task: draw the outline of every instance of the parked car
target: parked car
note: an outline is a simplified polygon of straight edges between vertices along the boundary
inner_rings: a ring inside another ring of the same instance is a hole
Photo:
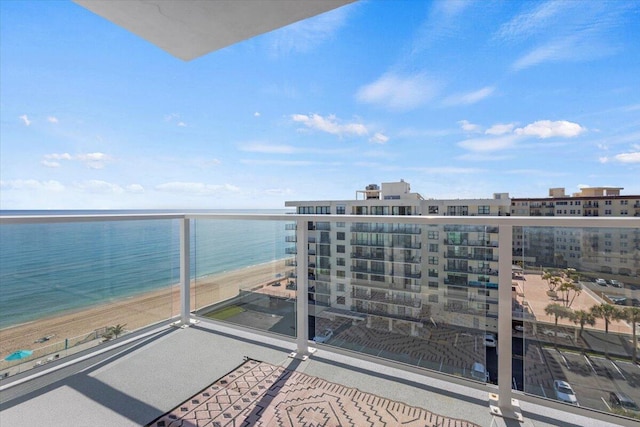
[[[479,381],[489,382],[490,378],[488,372],[483,364],[478,362],[474,362],[471,369],[471,377]]]
[[[554,380],[553,386],[557,399],[563,402],[569,403],[571,404],[578,405],[577,399],[573,390],[569,383],[565,381],[561,380]]]
[[[624,286],[624,284],[617,280],[611,280],[610,283],[611,286],[618,288],[623,288]]]
[[[333,330],[329,328],[326,328],[321,334],[314,336],[313,341],[317,342],[318,343],[326,343],[333,335]]]
[[[488,333],[487,332],[484,336],[484,346],[489,347],[497,347],[497,340],[494,334]]]
[[[629,396],[624,393],[615,391],[610,393],[609,397],[609,401],[613,409],[614,408],[621,408],[625,411],[640,412],[640,408],[638,406]]]
[[[606,280],[601,278],[597,278],[595,281],[596,284],[600,286],[606,287],[607,285],[607,284]]]

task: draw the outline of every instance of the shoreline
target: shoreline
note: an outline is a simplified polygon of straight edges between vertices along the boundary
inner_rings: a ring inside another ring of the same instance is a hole
[[[0,356],[2,348],[2,332],[17,327],[27,326],[32,323],[50,320],[64,315],[77,313],[110,304],[114,304],[121,301],[125,301],[129,299],[136,298],[156,292],[162,291],[166,292],[169,288],[178,287],[179,283],[165,284],[159,288],[124,295],[106,302],[97,302],[92,304],[75,307],[47,314],[41,317],[15,324],[4,326],[0,326]],[[279,262],[285,258],[276,260],[263,262],[247,266],[243,266],[236,269],[224,270],[220,272],[214,272],[191,278],[191,282],[192,286],[203,280],[213,280],[218,276],[246,270],[256,269]]]
[[[0,329],[0,368],[15,365],[18,361],[9,363],[3,360],[7,355],[19,349],[28,349],[34,352],[29,361],[48,354],[45,349],[65,342],[65,338],[72,340],[88,337],[96,331],[115,325],[126,325],[126,330],[131,331],[178,316],[180,312],[180,284],[172,284],[159,289],[138,294],[126,296],[118,300],[64,312]],[[283,274],[282,281],[287,268],[284,258],[224,272],[197,277],[191,280],[191,311],[231,298],[240,291],[279,280],[275,274]],[[52,336],[49,340],[38,342],[41,338]]]

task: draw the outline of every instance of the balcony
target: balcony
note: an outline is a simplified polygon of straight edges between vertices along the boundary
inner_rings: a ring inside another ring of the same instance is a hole
[[[7,356],[6,343],[23,338],[20,348],[34,352],[20,360],[2,362],[0,386],[3,424],[37,425],[40,420],[64,420],[87,424],[145,425],[233,370],[247,357],[279,365],[291,351],[311,357],[304,363],[291,358],[286,366],[332,381],[351,381],[374,393],[385,394],[383,383],[402,388],[403,402],[423,407],[445,415],[459,416],[461,406],[472,413],[470,420],[482,426],[492,423],[487,394],[499,391],[519,400],[527,418],[532,417],[544,425],[550,417],[535,418],[552,407],[561,424],[604,425],[621,420],[587,398],[595,390],[574,384],[582,406],[573,408],[554,400],[548,385],[528,376],[512,390],[511,365],[511,321],[496,322],[499,336],[498,370],[508,374],[497,378],[498,385],[479,383],[469,378],[467,366],[478,358],[486,363],[484,350],[478,354],[477,339],[484,331],[463,323],[482,311],[472,307],[462,316],[455,316],[452,305],[426,294],[416,298],[391,296],[380,302],[389,307],[371,306],[358,316],[346,310],[332,312],[331,301],[306,304],[310,292],[305,292],[308,260],[307,231],[303,221],[296,229],[298,248],[284,248],[285,234],[260,249],[266,259],[251,260],[257,253],[240,252],[254,268],[225,267],[217,264],[224,254],[236,261],[232,246],[217,233],[229,230],[245,247],[257,247],[258,236],[208,224],[240,219],[235,215],[164,215],[73,217],[0,217],[1,240],[6,245],[8,236],[17,240],[1,253],[0,271],[4,288],[9,277],[47,292],[64,286],[81,272],[94,280],[89,294],[69,286],[65,299],[78,302],[88,295],[94,302],[109,303],[99,310],[106,320],[101,329],[90,324],[96,316],[72,306],[59,315],[78,320],[56,324],[63,328],[86,326],[85,334],[66,335],[64,328],[52,335],[52,323],[40,323],[47,307],[28,311],[30,335],[19,334],[2,327],[3,357]],[[392,220],[436,227],[485,223],[500,228],[503,240],[512,226],[566,226],[639,229],[640,222],[633,219],[545,219],[508,217],[430,218],[415,216]],[[627,378],[635,374],[624,349],[608,348],[617,358],[612,362],[588,340],[555,342],[541,332],[553,327],[553,320],[534,309],[525,320],[538,326],[539,335],[529,335],[529,346],[552,363],[558,351],[581,349],[600,364],[615,363]],[[495,250],[500,254],[500,282],[468,282],[469,286],[496,288],[503,297],[490,300],[511,309],[511,241]],[[310,333],[307,314],[315,316],[316,328],[333,327],[335,338],[320,346],[320,358],[308,353]],[[423,288],[413,279],[404,284],[344,278],[346,285],[419,293]],[[38,250],[47,250],[56,258],[46,262],[47,270],[9,267],[29,255],[43,262]],[[623,325],[614,324],[607,337],[596,328],[586,327],[585,334],[599,340],[628,335]],[[115,295],[116,286],[127,279],[140,286],[134,296]],[[598,378],[602,390],[628,383],[615,376]],[[261,217],[257,215],[241,218],[252,221],[292,221],[291,215]],[[327,276],[323,286],[333,294],[337,278]],[[122,336],[107,336],[112,325],[124,325]],[[53,227],[45,243],[38,239],[44,227]],[[539,269],[529,274],[525,286],[540,276]],[[487,322],[498,319],[493,309],[486,313]],[[296,261],[286,260],[285,253],[296,254]],[[298,277],[297,283],[289,284],[286,277]],[[452,396],[460,396],[455,406],[450,404]],[[571,322],[561,327],[576,331]],[[343,216],[335,221],[348,222],[352,219]],[[51,411],[50,401],[62,410]],[[202,269],[209,263],[215,272]],[[158,288],[155,284],[164,280],[168,283]],[[631,296],[637,291],[624,289]]]
[[[356,223],[350,227],[351,232],[380,233],[405,234],[421,234],[422,230],[421,227],[413,225],[395,224],[382,224],[374,223],[376,224],[364,223]]]

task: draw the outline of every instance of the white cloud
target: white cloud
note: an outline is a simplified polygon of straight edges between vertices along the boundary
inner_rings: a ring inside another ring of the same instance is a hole
[[[518,136],[514,135],[506,135],[493,138],[481,138],[469,139],[459,142],[458,145],[463,148],[476,152],[485,152],[494,151],[512,148],[518,140]]]
[[[495,88],[487,86],[476,91],[465,93],[452,95],[444,99],[443,104],[449,106],[470,105],[478,102],[488,97],[493,94]]]
[[[43,166],[51,168],[57,168],[61,166],[59,162],[55,161],[48,160],[44,160],[40,162]]]
[[[260,143],[252,143],[240,147],[240,150],[247,152],[267,153],[272,154],[290,154],[294,152],[294,147],[287,145],[271,145]]]
[[[177,123],[177,126],[181,127],[185,127],[187,126],[185,122],[181,121]]]
[[[31,122],[26,114],[20,116],[19,117],[25,126],[30,126]]]
[[[119,194],[124,193],[124,189],[120,185],[111,183],[101,180],[86,180],[88,181],[77,182],[73,185],[78,189],[84,192],[90,193],[101,194]]]
[[[238,192],[240,189],[236,186],[229,184],[210,184],[195,182],[169,182],[163,184],[157,185],[155,189],[163,192],[185,194],[189,194],[201,196],[205,196],[223,192]]]
[[[640,163],[640,151],[636,152],[621,153],[616,155],[612,157],[602,157],[598,159],[602,163],[606,163],[613,162],[629,164],[636,163]]]
[[[511,123],[509,124],[495,124],[485,131],[485,134],[492,135],[500,135],[508,133],[510,133],[513,129],[515,125]]]
[[[112,160],[110,156],[104,153],[98,152],[92,153],[82,153],[74,156],[68,153],[53,153],[44,155],[44,160],[40,163],[48,167],[60,167],[58,160],[77,161],[84,163],[88,167],[94,169],[100,169],[104,168],[106,162]]]
[[[343,7],[300,21],[282,28],[274,32],[270,36],[272,54],[277,56],[284,55],[294,52],[307,52],[319,45],[332,39],[337,32],[345,25],[349,12],[352,8],[346,7]]]
[[[481,132],[482,128],[480,125],[474,124],[466,120],[462,120],[457,122],[461,127],[461,129],[467,132]]]
[[[261,115],[261,113],[256,111],[253,115],[255,116],[253,117],[260,117]]]
[[[533,10],[529,12],[525,12],[516,16],[510,21],[502,25],[495,36],[501,39],[515,39],[524,38],[538,33],[549,26],[553,20],[562,10],[566,2],[547,2],[538,6]]]
[[[48,154],[44,155],[44,158],[50,160],[72,160],[72,156],[68,153],[51,153],[53,154]]]
[[[315,164],[320,164],[317,162],[298,160],[277,160],[273,159],[269,160],[259,159],[243,159],[239,161],[244,164],[255,165],[262,165],[285,166],[307,166]]]
[[[369,140],[369,142],[380,144],[385,144],[390,139],[385,135],[384,134],[377,132],[379,133],[375,133]]]
[[[357,122],[343,124],[339,123],[335,115],[331,115],[324,117],[317,114],[306,115],[302,114],[293,114],[291,117],[294,122],[298,122],[303,124],[309,128],[340,136],[345,135],[352,135],[363,136],[368,134],[367,126]]]
[[[59,119],[53,116],[50,116],[46,118],[49,123],[55,124],[59,123]]]
[[[144,188],[142,185],[138,184],[131,184],[126,186],[125,185],[125,190],[130,193],[142,193],[144,192]]]
[[[544,139],[552,137],[563,137],[568,138],[575,137],[587,131],[585,128],[576,123],[565,121],[560,121],[540,120],[521,128],[515,129],[514,133],[518,135],[535,136]]]
[[[293,193],[291,189],[282,189],[279,188],[275,189],[267,189],[262,192],[264,193],[271,196],[284,196],[289,195]]]
[[[361,102],[377,105],[393,110],[408,110],[416,108],[428,102],[433,99],[439,90],[439,84],[429,78],[423,73],[412,75],[402,76],[391,73],[387,73],[374,82],[364,86],[359,89],[356,94],[356,99]]]
[[[2,180],[0,183],[0,187],[9,190],[14,190],[25,191],[30,190],[47,191],[60,192],[65,189],[64,185],[57,181],[53,180],[46,181],[30,180]]]

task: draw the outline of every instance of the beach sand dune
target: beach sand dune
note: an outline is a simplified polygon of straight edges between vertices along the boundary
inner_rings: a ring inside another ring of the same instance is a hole
[[[54,343],[64,348],[65,337],[69,339],[70,345],[114,325],[125,325],[126,331],[131,331],[178,316],[180,312],[180,287],[176,284],[162,289],[95,306],[10,327],[0,330],[0,370],[10,365],[3,360],[5,356],[19,349],[34,350],[34,355],[38,353],[44,354],[47,347],[53,348]],[[248,290],[261,287],[275,281],[277,277],[284,277],[291,268],[285,266],[284,259],[215,275],[205,276],[191,281],[191,309],[196,310],[236,296],[240,290]]]

